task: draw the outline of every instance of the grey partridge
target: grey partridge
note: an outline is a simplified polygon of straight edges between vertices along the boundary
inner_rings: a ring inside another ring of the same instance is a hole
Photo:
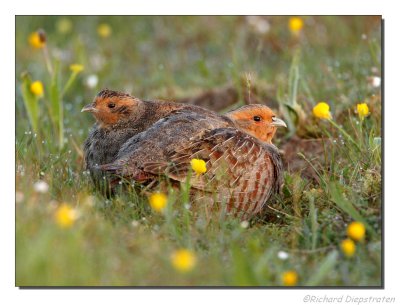
[[[176,110],[154,124],[145,131],[129,139],[121,148],[114,162],[100,166],[100,169],[125,179],[146,185],[154,185],[164,178],[176,183],[187,182],[188,174],[194,201],[205,200],[208,205],[216,205],[225,207],[226,212],[238,215],[245,219],[257,214],[261,211],[273,194],[278,193],[282,180],[282,162],[278,150],[271,142],[278,126],[285,126],[284,122],[276,117],[269,107],[262,105],[248,105],[223,115],[202,113],[186,109]],[[206,163],[207,171],[201,175],[191,172],[191,159],[203,159]]]

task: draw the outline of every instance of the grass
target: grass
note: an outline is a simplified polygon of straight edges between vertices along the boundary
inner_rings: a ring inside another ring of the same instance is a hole
[[[371,86],[367,79],[372,76],[380,76],[380,19],[373,17],[303,17],[305,24],[299,36],[292,35],[287,25],[288,17],[268,17],[270,32],[262,34],[245,17],[100,17],[18,16],[16,20],[17,75],[25,75],[16,82],[16,286],[89,286],[96,285],[119,286],[198,285],[281,286],[283,273],[293,269],[298,275],[298,286],[381,286],[381,238],[381,112],[380,87]],[[259,94],[270,97],[277,102],[272,105],[289,124],[290,130],[277,135],[276,145],[298,151],[302,164],[314,173],[314,180],[288,167],[284,173],[285,181],[281,196],[267,209],[265,217],[244,223],[237,219],[226,219],[217,214],[209,223],[203,214],[187,209],[186,191],[170,193],[166,212],[162,214],[152,211],[146,199],[132,191],[109,199],[94,191],[89,176],[83,169],[82,144],[94,119],[79,111],[102,88],[126,91],[144,99],[190,97],[205,90],[222,87],[230,83],[241,93],[238,106],[249,88],[256,88]],[[352,258],[345,257],[338,246],[346,236],[346,226],[353,221],[361,221],[367,229],[365,241],[356,244],[356,252]],[[180,248],[190,249],[196,257],[196,266],[188,272],[180,272],[171,264],[171,255]],[[70,228],[61,227],[54,218],[61,203],[66,203],[80,214]],[[46,30],[48,55],[29,46],[28,35],[40,28]],[[329,103],[333,117],[332,123],[314,118],[311,110],[319,100]],[[44,97],[33,97],[28,88],[26,71],[32,81],[39,80],[45,84]],[[294,138],[321,143],[323,150],[309,151],[307,144],[300,147],[290,146]],[[359,102],[368,103],[371,114],[362,121],[354,111]],[[97,27],[103,23],[108,24],[112,31],[108,37],[98,36]],[[84,65],[84,70],[72,77],[69,66],[75,63]],[[34,185],[39,180],[45,181],[50,188],[39,193]],[[47,69],[49,61],[53,67],[52,74]],[[282,251],[288,254],[288,259],[282,259]],[[90,79],[97,78],[99,82],[90,84]]]

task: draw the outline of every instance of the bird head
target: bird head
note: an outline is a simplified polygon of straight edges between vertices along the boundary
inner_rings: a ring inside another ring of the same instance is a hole
[[[85,106],[80,112],[91,112],[98,122],[103,126],[110,126],[129,120],[133,120],[135,114],[139,115],[144,106],[142,101],[129,95],[129,94],[119,92],[106,89],[99,92],[92,103]]]
[[[247,105],[234,110],[227,113],[226,116],[233,120],[236,126],[241,130],[255,137],[263,142],[271,143],[274,136],[278,127],[287,127],[284,121],[276,117],[275,113],[268,107],[264,105],[256,104],[250,104],[252,105]]]

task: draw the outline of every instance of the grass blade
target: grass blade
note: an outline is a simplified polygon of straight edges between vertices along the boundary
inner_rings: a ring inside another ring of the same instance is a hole
[[[255,276],[251,267],[249,263],[249,259],[245,256],[240,248],[236,245],[237,246],[232,246],[232,250],[233,264],[235,266],[235,270],[234,285],[245,286],[250,286],[257,285]]]
[[[362,216],[356,209],[352,203],[346,199],[344,197],[340,191],[338,186],[335,182],[331,182],[329,186],[332,201],[343,211],[349,215],[355,220],[363,223],[368,231],[372,234],[376,234],[375,233],[374,229],[370,226]]]
[[[38,121],[39,115],[38,98],[31,92],[30,87],[30,86],[32,82],[28,74],[24,73],[22,76],[22,80],[21,89],[22,94],[24,103],[32,128],[35,133],[38,133]]]
[[[327,257],[323,260],[319,268],[313,276],[307,281],[306,286],[316,286],[321,284],[323,279],[329,274],[334,267],[338,256],[338,252],[335,250],[331,252],[330,252]]]
[[[314,197],[312,197],[308,200],[310,200],[310,211],[309,216],[311,224],[312,240],[312,250],[315,250],[316,248],[317,241],[318,237],[318,228],[317,213],[317,209],[315,208]]]

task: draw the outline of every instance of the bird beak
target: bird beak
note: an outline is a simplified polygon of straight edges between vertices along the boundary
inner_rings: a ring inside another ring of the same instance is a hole
[[[93,104],[89,104],[85,106],[84,106],[81,111],[82,112],[96,112],[98,111]]]
[[[288,128],[287,127],[286,123],[282,120],[278,118],[274,117],[272,119],[273,122],[269,125],[277,127],[284,127]]]

